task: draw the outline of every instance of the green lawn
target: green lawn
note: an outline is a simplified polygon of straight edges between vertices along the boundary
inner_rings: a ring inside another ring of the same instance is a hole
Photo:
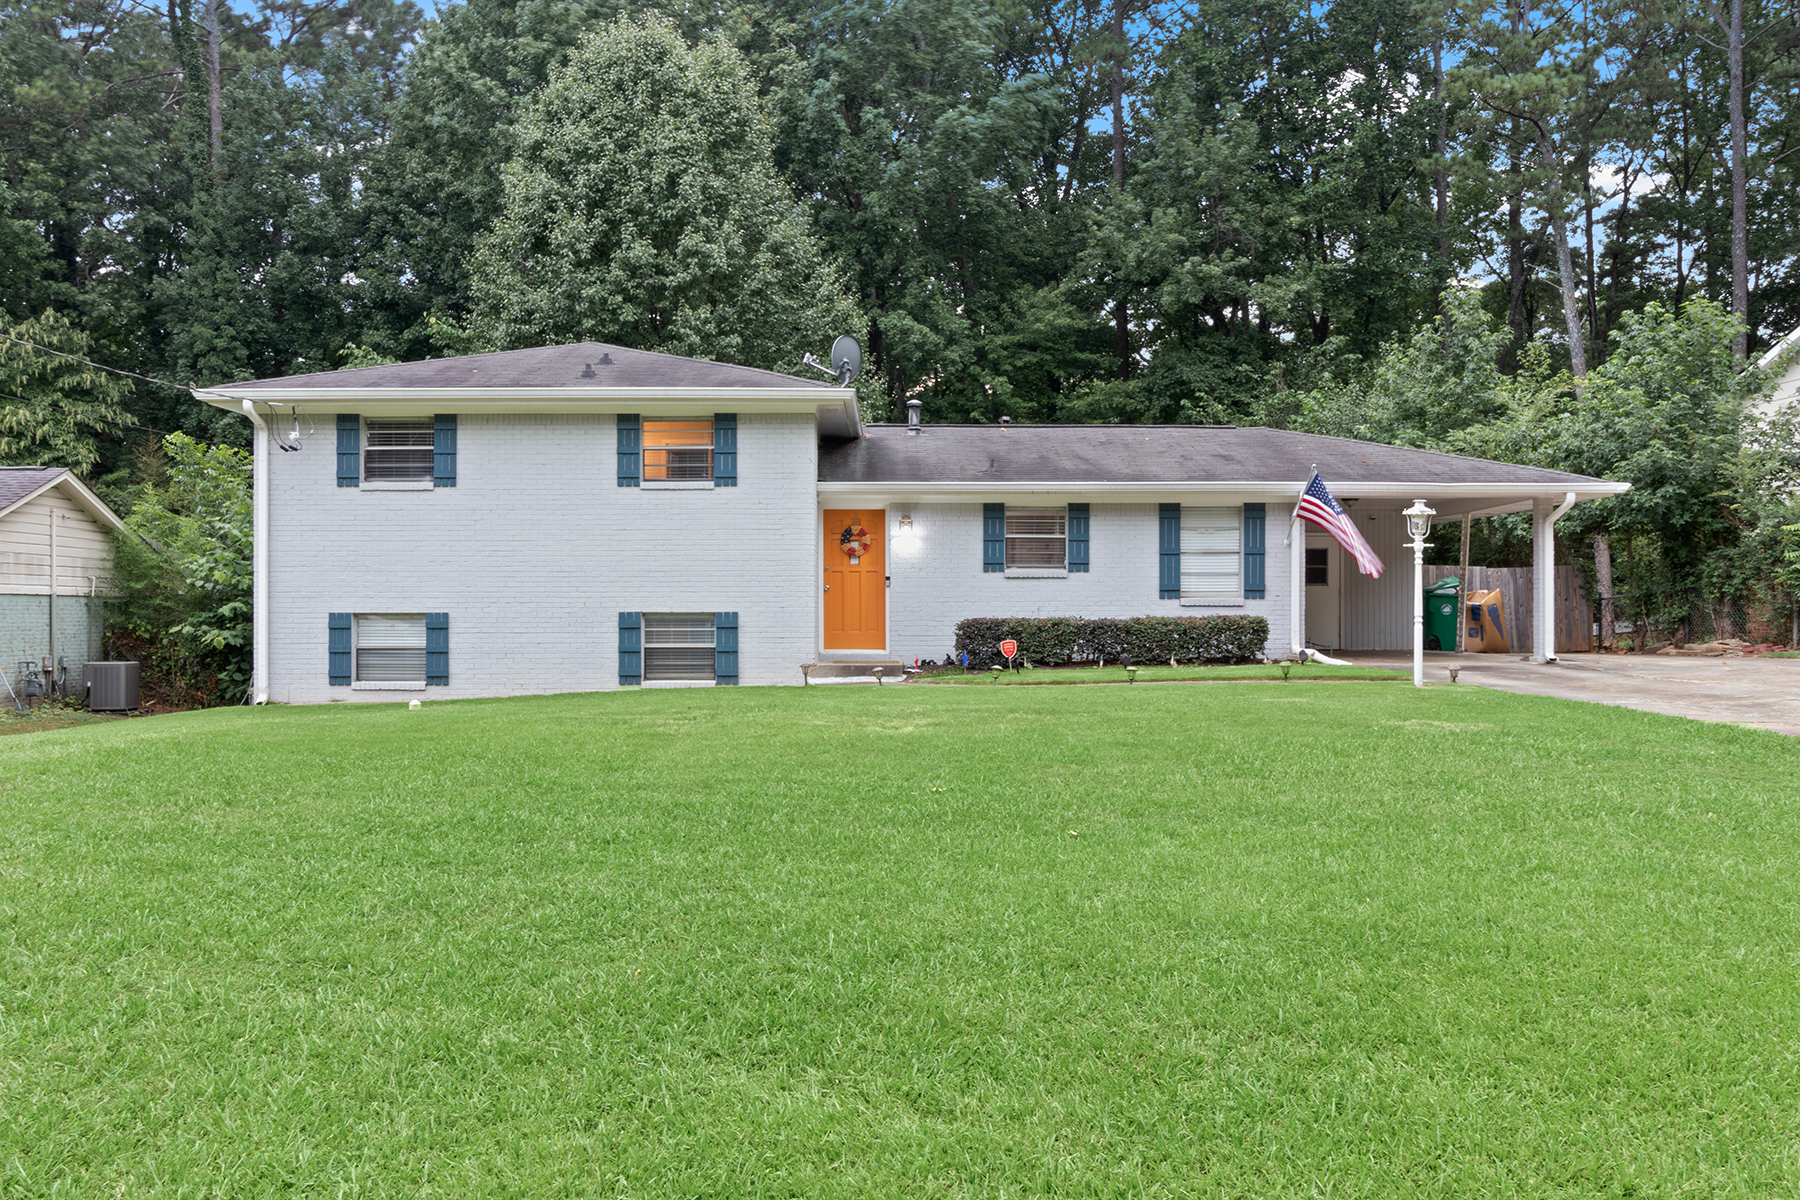
[[[1757,731],[1482,690],[1347,682],[1329,686],[721,689],[400,706],[215,711],[0,738],[0,1196],[206,1196],[1791,1196],[1800,1190],[1800,743]]]
[[[996,675],[991,670],[971,673],[948,672],[920,677],[919,682],[931,684],[1010,686],[1062,684],[1131,683],[1126,667],[1108,666],[1009,670]],[[1135,683],[1203,681],[1284,681],[1279,664],[1146,666],[1138,667]],[[1337,666],[1309,663],[1290,665],[1287,682],[1302,682],[1326,679],[1353,680],[1411,681],[1411,671],[1357,666]],[[1432,673],[1440,683],[1449,681],[1440,669]]]

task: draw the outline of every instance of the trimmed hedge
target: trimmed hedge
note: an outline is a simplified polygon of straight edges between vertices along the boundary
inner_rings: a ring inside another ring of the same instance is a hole
[[[966,651],[971,667],[984,668],[1005,662],[998,651],[1000,641],[1010,638],[1019,642],[1019,658],[1032,664],[1048,666],[1082,662],[1117,662],[1124,658],[1140,664],[1215,661],[1238,662],[1260,658],[1269,638],[1268,620],[1260,616],[1231,614],[1193,617],[1083,618],[967,618],[956,625],[955,651],[959,656]]]

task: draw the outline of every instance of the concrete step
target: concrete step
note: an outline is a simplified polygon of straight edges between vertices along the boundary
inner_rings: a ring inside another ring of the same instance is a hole
[[[885,680],[898,680],[906,678],[904,667],[897,659],[884,661],[822,662],[811,664],[806,671],[809,681],[816,683],[838,680],[858,679],[871,681],[878,676]]]

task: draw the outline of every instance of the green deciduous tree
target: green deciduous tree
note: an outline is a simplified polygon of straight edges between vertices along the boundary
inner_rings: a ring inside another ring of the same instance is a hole
[[[111,619],[150,646],[157,682],[191,701],[232,703],[240,699],[251,678],[253,612],[251,459],[248,452],[229,446],[207,445],[179,433],[163,439],[150,481],[142,485],[126,522],[129,532],[116,539],[114,586],[120,598],[108,606]]]
[[[831,335],[861,327],[860,316],[836,268],[829,263],[773,164],[769,123],[741,53],[717,38],[689,46],[671,21],[622,18],[589,37],[552,78],[516,130],[517,152],[506,168],[506,210],[478,246],[472,267],[478,331],[495,347],[531,346],[593,338],[643,348],[772,368],[800,369],[800,355],[828,344]]]
[[[67,319],[50,310],[39,317],[16,323],[0,322],[0,392],[0,461],[10,465],[42,465],[66,467],[82,474],[90,473],[102,458],[102,441],[117,439],[128,418],[122,403],[131,389],[120,377],[80,362],[92,353],[90,339]],[[44,347],[62,354],[47,353],[33,347]]]

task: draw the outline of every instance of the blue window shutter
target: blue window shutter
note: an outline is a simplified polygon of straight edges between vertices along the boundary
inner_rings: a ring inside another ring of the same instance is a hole
[[[617,487],[638,487],[640,482],[641,444],[641,426],[639,414],[618,414],[617,419]]]
[[[738,614],[734,612],[717,612],[715,616],[715,680],[718,685],[738,685]]]
[[[737,485],[737,415],[732,413],[720,413],[713,416],[713,481],[715,486],[733,487]]]
[[[983,570],[988,573],[1003,572],[1005,568],[1005,508],[1003,504],[983,504]]]
[[[1181,505],[1164,503],[1159,506],[1159,598],[1180,598]]]
[[[457,418],[455,414],[439,414],[434,416],[434,437],[433,482],[436,487],[456,487],[456,456]]]
[[[1261,503],[1245,504],[1243,513],[1244,599],[1265,599],[1265,565],[1266,505]]]
[[[1072,573],[1089,573],[1089,504],[1069,504],[1067,515],[1067,569]]]
[[[449,651],[448,613],[426,613],[426,685],[431,686],[447,686],[449,681],[448,655]]]
[[[642,684],[642,612],[620,612],[619,617],[619,681],[621,686]]]
[[[337,414],[337,486],[342,487],[358,487],[360,480],[360,447],[361,427],[359,414]]]
[[[330,613],[328,617],[328,681],[330,686],[348,686],[352,681],[352,613]]]

